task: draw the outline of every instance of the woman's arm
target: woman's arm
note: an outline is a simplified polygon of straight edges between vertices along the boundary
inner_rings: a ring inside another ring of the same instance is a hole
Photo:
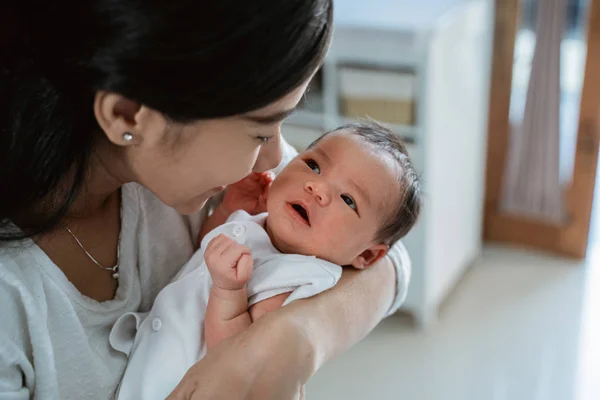
[[[224,341],[206,353],[205,357],[191,368],[167,400],[196,400],[215,399],[242,400],[289,400],[297,398],[302,386],[308,379],[314,369],[313,349],[310,342],[300,329],[289,319],[278,315],[279,309],[264,316],[241,333]]]
[[[315,363],[313,373],[328,361],[363,339],[389,312],[395,296],[396,288],[396,275],[391,260],[386,257],[368,269],[360,271],[353,269],[344,269],[341,279],[335,287],[314,297],[294,302],[279,310],[298,327],[309,340],[314,351],[314,359]]]
[[[32,291],[26,289],[29,281],[22,280],[19,274],[13,274],[12,268],[21,268],[26,269],[23,265],[19,266],[14,263],[9,262],[8,267],[0,261],[0,303],[2,307],[2,324],[0,328],[0,399],[22,400],[32,398],[36,387],[43,390],[39,397],[58,398],[58,391],[51,373],[46,373],[46,379],[37,377],[36,368],[43,371],[49,367],[47,353],[48,349],[41,343],[45,344],[44,330],[40,328],[42,321],[39,304],[32,295]],[[36,357],[36,364],[32,359],[32,350]]]
[[[32,394],[26,384],[25,378],[34,374],[33,367],[25,370],[20,366],[27,365],[27,359],[24,350],[13,341],[13,338],[4,334],[4,332],[0,332],[0,399],[8,399],[21,400],[30,399]]]

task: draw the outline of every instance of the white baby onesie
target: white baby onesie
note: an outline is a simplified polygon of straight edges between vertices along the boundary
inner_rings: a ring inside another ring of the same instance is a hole
[[[251,216],[242,210],[231,215],[226,223],[207,234],[201,243],[201,247],[185,265],[172,282],[158,294],[151,310],[147,313],[127,313],[119,318],[112,329],[110,336],[110,343],[114,349],[129,355],[129,360],[118,390],[117,400],[137,399],[165,399],[193,364],[204,356],[206,350],[204,340],[204,321],[209,292],[212,281],[204,260],[204,251],[210,240],[222,233],[251,248],[254,267],[253,274],[247,285],[249,306],[282,293],[292,292],[283,305],[298,299],[310,297],[334,286],[342,274],[342,267],[315,257],[280,253],[272,244],[264,228],[266,214]]]

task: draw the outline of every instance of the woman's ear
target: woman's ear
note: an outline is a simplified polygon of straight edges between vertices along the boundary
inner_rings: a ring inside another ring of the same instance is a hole
[[[360,269],[364,269],[372,265],[387,254],[389,246],[382,244],[378,244],[372,246],[364,251],[358,256],[354,259],[351,265],[355,268]]]
[[[132,145],[139,145],[143,142],[156,142],[162,139],[162,135],[166,129],[166,119],[158,112],[116,93],[101,91],[96,93],[94,101],[94,113],[99,125],[105,133],[108,139],[113,143],[121,146]]]
[[[136,142],[140,137],[135,135],[136,125],[136,114],[141,109],[140,105],[118,94],[104,91],[100,91],[96,93],[94,101],[94,113],[99,125],[111,142],[118,145],[124,145]],[[134,137],[130,140],[124,140],[124,136],[127,132]]]

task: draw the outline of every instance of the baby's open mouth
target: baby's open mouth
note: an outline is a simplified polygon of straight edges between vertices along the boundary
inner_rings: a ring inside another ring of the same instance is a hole
[[[292,208],[309,224],[310,227],[310,222],[308,214],[305,208],[299,204],[292,204]]]

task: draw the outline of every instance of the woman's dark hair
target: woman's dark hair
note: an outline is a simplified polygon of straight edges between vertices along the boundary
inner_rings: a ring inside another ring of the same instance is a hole
[[[0,243],[32,236],[52,229],[65,214],[83,185],[99,128],[93,113],[94,95],[99,90],[115,92],[159,111],[175,122],[230,116],[258,109],[279,99],[305,81],[322,62],[331,37],[333,8],[332,0],[223,0],[209,1],[187,0],[60,0],[52,1],[14,0],[11,6],[0,5],[0,206]],[[11,230],[11,220],[20,215],[30,216],[23,232]],[[68,178],[70,187],[59,194],[57,189]]]

